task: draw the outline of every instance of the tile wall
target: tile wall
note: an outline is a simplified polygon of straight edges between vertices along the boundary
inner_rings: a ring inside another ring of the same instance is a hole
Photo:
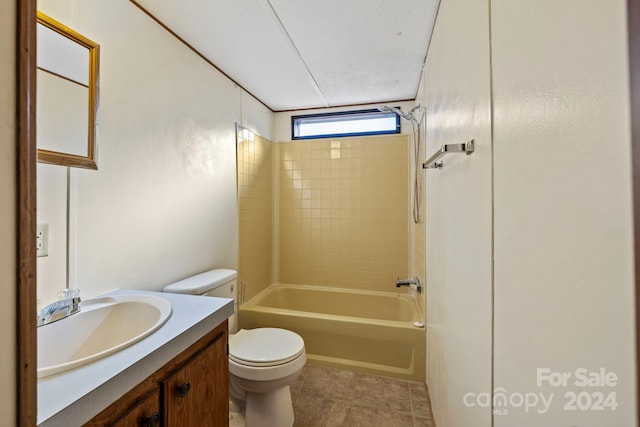
[[[237,136],[237,150],[239,221],[239,252],[238,283],[244,282],[244,301],[249,299],[271,284],[272,280],[272,228],[273,218],[272,163],[273,143],[245,129],[240,129]]]
[[[279,282],[284,283],[320,285],[386,291],[395,291],[395,278],[407,276],[408,238],[408,185],[407,178],[408,158],[406,134],[394,136],[313,140],[278,144],[279,152]]]

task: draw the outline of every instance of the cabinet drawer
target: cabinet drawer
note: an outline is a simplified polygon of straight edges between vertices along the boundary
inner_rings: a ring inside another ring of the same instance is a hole
[[[112,425],[114,427],[160,427],[164,425],[162,422],[162,414],[160,406],[160,395],[159,390],[156,389],[134,407],[126,414]]]

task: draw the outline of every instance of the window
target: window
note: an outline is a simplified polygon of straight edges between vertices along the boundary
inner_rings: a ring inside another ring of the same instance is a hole
[[[382,112],[376,109],[366,110],[296,116],[292,116],[292,140],[300,139],[323,138],[351,136],[358,136],[400,133],[400,117],[396,114],[392,112]]]

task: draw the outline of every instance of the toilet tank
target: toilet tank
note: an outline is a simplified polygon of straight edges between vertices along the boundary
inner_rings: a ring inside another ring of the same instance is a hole
[[[228,298],[234,299],[234,314],[229,319],[229,333],[235,333],[237,329],[237,318],[235,313],[237,313],[236,283],[237,279],[237,271],[229,269],[213,269],[187,278],[164,287],[163,292],[217,297]]]

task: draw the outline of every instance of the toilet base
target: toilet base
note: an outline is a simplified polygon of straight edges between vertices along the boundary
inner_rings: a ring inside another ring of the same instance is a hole
[[[240,413],[230,412],[229,417],[229,427],[246,427],[246,422],[244,417],[244,413]]]
[[[230,395],[229,398],[229,427],[246,427],[246,424],[244,414],[245,409],[244,404],[245,402],[235,398]]]
[[[292,427],[294,423],[294,416],[292,400],[289,386],[287,385],[267,393],[247,393],[246,397],[245,418],[247,427]]]

